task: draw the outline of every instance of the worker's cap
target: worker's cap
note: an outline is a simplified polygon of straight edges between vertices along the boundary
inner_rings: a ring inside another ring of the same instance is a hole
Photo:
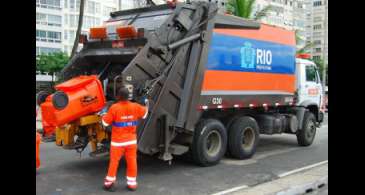
[[[132,91],[133,92],[131,87],[125,85],[120,88],[119,89],[117,92],[116,97],[119,100],[126,100],[131,99],[132,95]]]

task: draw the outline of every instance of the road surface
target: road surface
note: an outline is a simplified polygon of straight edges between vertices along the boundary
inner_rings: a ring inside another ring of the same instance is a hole
[[[260,142],[256,153],[253,158],[246,160],[236,160],[228,158],[224,158],[219,165],[211,167],[199,167],[189,162],[181,160],[174,160],[171,165],[158,159],[147,156],[138,156],[138,181],[139,187],[136,192],[129,192],[125,187],[125,162],[121,161],[117,179],[117,192],[137,195],[162,194],[211,194],[244,185],[252,186],[276,179],[281,175],[289,171],[328,160],[328,135],[327,114],[322,128],[316,130],[318,131],[313,144],[308,147],[298,147],[295,135],[286,134],[270,136],[266,135],[260,135]],[[36,191],[38,195],[94,195],[111,194],[102,190],[103,181],[107,171],[108,163],[108,157],[98,158],[92,158],[88,156],[88,150],[81,154],[81,158],[75,151],[62,149],[53,143],[42,143],[40,147],[41,168],[38,171],[36,178]]]

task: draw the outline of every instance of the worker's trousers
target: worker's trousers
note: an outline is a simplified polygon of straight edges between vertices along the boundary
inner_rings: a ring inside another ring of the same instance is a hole
[[[137,186],[136,178],[137,176],[137,146],[136,144],[124,146],[113,146],[113,142],[112,142],[110,150],[110,160],[108,173],[105,179],[105,181],[104,185],[108,186],[115,182],[118,168],[121,157],[125,154],[125,156],[127,167],[126,175],[127,183],[128,186],[134,188]]]
[[[36,132],[36,168],[38,169],[40,165],[39,150],[39,146],[41,141],[41,137],[39,133]]]

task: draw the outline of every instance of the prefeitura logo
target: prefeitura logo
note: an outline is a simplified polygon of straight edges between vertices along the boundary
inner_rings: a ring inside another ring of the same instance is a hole
[[[272,52],[269,50],[264,49],[256,48],[253,47],[252,43],[248,42],[245,42],[243,48],[242,46],[240,50],[241,56],[241,68],[253,69],[270,70],[271,70],[272,58]]]

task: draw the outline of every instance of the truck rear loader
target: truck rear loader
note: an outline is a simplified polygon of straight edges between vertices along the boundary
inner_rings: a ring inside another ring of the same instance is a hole
[[[98,113],[109,106],[115,99],[116,90],[124,84],[130,87],[132,101],[142,102],[146,97],[150,100],[149,116],[138,124],[138,148],[140,153],[157,156],[163,160],[171,162],[173,156],[189,154],[196,163],[202,166],[210,166],[218,163],[226,152],[232,157],[239,159],[249,158],[255,153],[260,134],[270,134],[287,133],[296,135],[299,145],[308,146],[312,144],[316,131],[324,117],[321,108],[322,89],[315,64],[308,60],[295,58],[296,46],[294,32],[273,26],[239,18],[234,16],[218,14],[215,3],[199,2],[177,4],[176,9],[165,5],[113,12],[110,19],[101,27],[90,28],[90,34],[79,37],[84,46],[70,61],[60,74],[63,83],[56,86],[56,93],[40,97],[43,119],[57,126],[56,135],[56,144],[65,148],[81,151],[90,143],[92,157],[107,151],[110,145],[110,133],[102,127]]]

